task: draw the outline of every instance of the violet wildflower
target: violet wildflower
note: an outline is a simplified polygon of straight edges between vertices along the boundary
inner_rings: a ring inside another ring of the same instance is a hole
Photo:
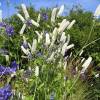
[[[29,46],[28,45],[28,43],[23,42],[22,45],[26,50]]]
[[[26,23],[28,26],[32,26],[32,24],[31,20],[27,20]]]
[[[6,29],[5,29],[8,36],[12,36],[14,33],[14,28],[11,26],[6,26]]]
[[[4,66],[0,65],[0,75],[8,75],[8,74],[12,74],[12,73],[16,72],[17,69],[18,69],[18,64],[16,64],[16,61],[14,61],[10,64],[10,67],[4,67]],[[11,68],[10,67],[11,67]]]
[[[8,83],[7,85],[1,88],[0,89],[0,100],[8,100],[12,94],[11,87]]]
[[[12,26],[5,24],[7,23],[1,22],[0,23],[0,27],[5,29],[6,32],[8,36],[12,36],[14,33],[14,28]]]
[[[14,70],[16,71],[17,70],[19,66],[16,62],[17,61],[13,61],[12,63],[11,61],[10,67]]]
[[[40,14],[42,15],[43,20],[48,20],[48,15],[45,13]]]
[[[6,27],[6,23],[2,22],[0,22],[0,27]]]

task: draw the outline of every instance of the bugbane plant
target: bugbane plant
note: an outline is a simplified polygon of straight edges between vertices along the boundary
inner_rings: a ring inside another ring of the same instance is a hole
[[[50,25],[46,24],[48,27],[44,28],[41,25],[41,19],[42,17],[45,21],[46,20],[50,17],[45,14],[45,13],[41,15],[40,12],[37,16],[39,17],[36,19],[30,18],[28,11],[24,3],[21,6],[23,12],[25,16],[25,19],[22,15],[18,13],[17,15],[23,23],[22,29],[16,34],[15,33],[12,37],[12,32],[14,32],[11,28],[7,28],[5,32],[8,33],[10,32],[10,36],[9,33],[7,39],[9,40],[8,42],[11,46],[6,47],[6,49],[1,48],[0,51],[3,55],[8,55],[9,59],[4,62],[5,64],[10,66],[11,67],[5,67],[2,65],[0,65],[0,78],[3,82],[2,83],[4,87],[0,88],[0,92],[0,96],[6,100],[8,100],[4,98],[9,98],[12,100],[21,100],[19,99],[28,100],[86,100],[86,97],[88,93],[87,90],[86,80],[88,76],[88,68],[91,67],[92,59],[92,57],[89,57],[86,61],[85,58],[81,56],[83,52],[80,52],[76,57],[73,51],[75,45],[70,42],[71,38],[70,34],[66,33],[65,30],[69,30],[72,28],[76,21],[73,19],[71,22],[66,19],[61,20],[63,21],[57,22],[60,17],[64,9],[64,5],[63,5],[59,8],[54,8],[51,13]],[[25,31],[26,26],[27,27],[31,30],[30,26],[32,27],[36,27],[35,30],[30,31],[33,33],[29,34]],[[0,27],[6,28],[4,23],[0,23]],[[12,85],[11,89],[7,86]],[[5,83],[10,84],[6,86],[5,87]],[[13,45],[13,49],[9,48]],[[12,59],[15,59],[12,63]],[[16,39],[13,38],[18,38],[18,40]],[[6,78],[5,82],[3,79],[5,79]],[[10,61],[11,63],[10,65],[9,65]],[[2,89],[3,92],[1,92]],[[48,28],[50,29],[45,29]]]

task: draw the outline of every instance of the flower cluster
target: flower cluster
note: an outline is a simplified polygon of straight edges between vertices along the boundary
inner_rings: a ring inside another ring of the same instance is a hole
[[[0,27],[5,29],[6,32],[8,36],[11,36],[9,37],[13,36],[14,32],[14,30],[13,26],[7,25],[6,23],[2,22],[0,22]]]
[[[2,77],[2,76],[11,74],[15,73],[18,68],[18,64],[16,64],[16,61],[12,61],[14,62],[11,62],[10,67],[5,67],[1,65],[0,66],[0,77]],[[9,82],[7,85],[1,88],[0,89],[0,100],[8,100],[12,94],[12,90],[10,84],[9,86]],[[11,77],[12,77],[12,76],[11,75]]]
[[[8,83],[7,85],[1,88],[0,89],[0,100],[8,100],[12,94],[11,87]]]
[[[25,5],[26,4],[22,4],[21,6],[24,14],[25,15],[25,19],[23,16],[22,18],[22,15],[18,13],[17,15],[23,23],[22,29],[21,29],[19,33],[22,35],[23,34],[26,27],[26,26],[30,26],[35,25],[33,26],[39,27],[39,23],[30,18],[29,14]]]
[[[18,68],[18,64],[16,64],[16,61],[13,61],[10,66],[11,67],[5,67],[1,65],[0,66],[0,75],[6,75],[10,74],[15,73]]]

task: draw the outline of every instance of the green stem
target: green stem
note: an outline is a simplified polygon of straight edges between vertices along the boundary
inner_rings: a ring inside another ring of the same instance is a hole
[[[92,26],[87,40],[83,46],[76,55],[72,60],[71,63],[74,61],[81,51],[91,44],[99,40],[100,39],[95,40],[88,44],[87,44],[91,36],[93,29],[94,29],[95,21],[93,21],[93,25]]]
[[[73,89],[73,88],[77,82],[80,76],[80,73],[79,73],[76,79],[72,85],[70,89],[70,90]]]

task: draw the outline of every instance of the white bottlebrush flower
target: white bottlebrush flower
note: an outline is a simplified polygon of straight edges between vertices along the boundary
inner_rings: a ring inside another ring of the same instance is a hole
[[[47,61],[51,61],[55,59],[54,58],[55,52],[52,52],[51,56],[47,59]]]
[[[59,34],[62,33],[69,24],[70,22],[65,19],[61,22],[61,23],[58,29],[58,32]]]
[[[24,24],[25,20],[23,16],[22,18],[22,15],[18,13],[17,15]]]
[[[35,21],[31,19],[32,20],[30,20],[33,25],[37,27],[39,27],[39,24]]]
[[[50,43],[50,36],[47,32],[46,35],[46,39],[45,44],[47,47]]]
[[[67,41],[63,46],[62,49],[61,53],[64,57],[66,51],[74,47],[74,44],[68,45]]]
[[[41,31],[41,35],[38,31],[35,31],[38,36],[38,43],[40,43],[40,41],[41,41],[43,37],[43,33]]]
[[[57,8],[55,8],[52,10],[51,19],[51,23],[54,23],[56,18],[57,10]]]
[[[22,29],[21,29],[19,33],[22,35],[23,34],[26,27],[26,26],[30,26],[32,24],[36,26],[37,28],[39,25],[39,23],[38,23],[32,19],[31,20],[26,7],[25,4],[23,4],[21,5],[24,15],[25,15],[25,19],[21,14],[18,13],[17,15],[23,23]]]
[[[74,44],[69,45],[68,47],[68,45],[70,41],[70,35],[68,33],[66,44],[65,42],[62,48],[61,53],[64,57],[64,55],[66,51],[74,46]]]
[[[61,53],[64,57],[64,55],[66,51],[66,49],[68,45],[67,41],[63,46],[62,49]]]
[[[74,20],[68,25],[67,29],[69,29],[73,26],[76,21]]]
[[[21,36],[23,34],[26,27],[26,24],[23,24],[22,28],[19,33],[20,33]]]
[[[68,45],[66,48],[66,50],[68,50],[74,47],[74,44],[70,44],[72,45]]]
[[[34,53],[36,51],[37,45],[37,40],[35,39],[33,39],[32,48],[31,49],[31,53]]]
[[[67,36],[66,38],[65,32],[63,32],[60,39],[61,42],[65,43]]]
[[[69,45],[70,39],[70,35],[68,33],[67,38],[67,42]]]
[[[32,47],[30,43],[28,43],[28,45],[30,49],[30,51]]]
[[[82,67],[83,67],[81,71],[81,74],[84,73],[90,64],[92,60],[92,57],[90,57],[83,63]]]
[[[82,55],[84,51],[82,50],[84,49],[82,49],[79,55],[80,57]]]
[[[57,36],[57,28],[55,28],[52,34],[52,38],[51,47],[53,45],[56,40]]]
[[[0,10],[0,22],[2,22],[2,10]]]
[[[64,5],[62,5],[59,10],[57,14],[57,17],[61,16],[62,12],[63,14],[64,9]]]
[[[38,15],[37,22],[38,24],[40,22],[41,14],[40,16],[40,12]]]
[[[22,51],[27,55],[30,53],[28,49],[25,49],[22,45],[21,47]]]
[[[94,16],[94,17],[98,18],[100,15],[100,4],[99,4],[95,11]]]
[[[21,4],[22,9],[26,19],[30,18],[29,17],[29,15],[25,4]]]
[[[60,27],[63,26],[64,22],[65,24],[67,20],[65,19],[63,19],[61,23],[58,23],[58,24]]]
[[[81,62],[82,64],[85,60],[85,58],[82,58]]]
[[[39,66],[36,66],[35,69],[35,76],[38,77],[39,75]]]

